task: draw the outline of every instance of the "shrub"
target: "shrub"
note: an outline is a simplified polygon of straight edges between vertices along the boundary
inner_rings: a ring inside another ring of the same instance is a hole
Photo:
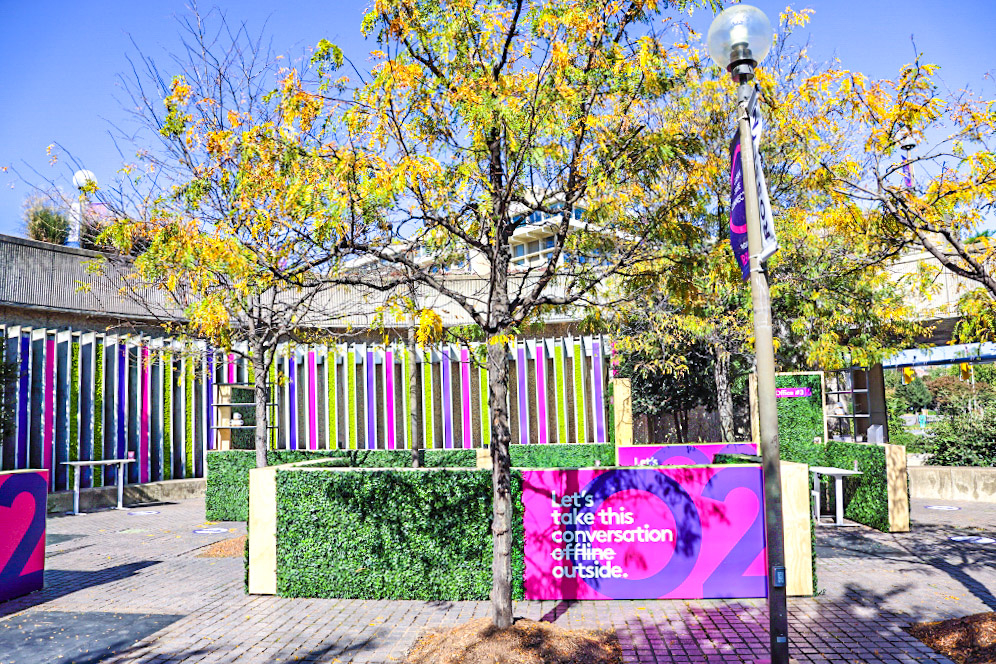
[[[39,241],[61,245],[65,244],[69,237],[69,218],[66,214],[47,203],[39,201],[34,201],[29,204],[25,211],[25,219],[27,234],[29,238]]]
[[[382,598],[428,600],[486,600],[491,592],[491,473],[485,470],[307,471],[291,469],[277,472],[277,591],[281,596],[295,597]],[[511,474],[514,506],[512,556],[513,598],[522,599],[524,563],[521,488],[521,473]]]
[[[991,466],[996,464],[996,410],[987,409],[981,415],[968,413],[952,415],[943,419],[931,428],[926,446],[931,455],[926,462],[931,465],[958,466]]]

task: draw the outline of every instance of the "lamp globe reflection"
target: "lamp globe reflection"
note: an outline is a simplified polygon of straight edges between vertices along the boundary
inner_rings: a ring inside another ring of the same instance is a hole
[[[772,45],[773,32],[769,19],[760,9],[750,5],[738,4],[727,8],[715,17],[708,31],[707,40],[709,54],[716,63],[731,73],[735,81],[739,83],[753,79],[753,67],[767,55]]]

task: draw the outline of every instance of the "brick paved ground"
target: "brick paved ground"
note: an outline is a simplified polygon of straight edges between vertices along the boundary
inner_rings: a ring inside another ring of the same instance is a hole
[[[0,664],[86,663],[355,662],[398,662],[421,630],[487,615],[487,603],[332,600],[298,600],[244,595],[242,558],[203,558],[197,552],[214,542],[245,533],[243,524],[209,524],[227,529],[223,534],[197,535],[191,531],[203,525],[203,500],[153,507],[159,514],[142,516],[113,511],[50,519],[45,590],[0,606]],[[949,541],[950,535],[993,533],[996,509],[967,505],[960,512],[930,512],[917,503],[912,512],[918,527],[909,535],[884,535],[859,527],[818,529],[819,573],[824,596],[790,601],[792,655],[801,662],[948,662],[901,631],[913,620],[963,615],[996,607],[991,592],[996,590],[996,548]],[[621,601],[617,602],[523,602],[516,605],[516,615],[551,620],[568,627],[616,628],[628,662],[751,662],[765,656],[767,644],[764,601]],[[12,648],[30,638],[49,642],[29,657]],[[92,624],[129,623],[110,640]]]

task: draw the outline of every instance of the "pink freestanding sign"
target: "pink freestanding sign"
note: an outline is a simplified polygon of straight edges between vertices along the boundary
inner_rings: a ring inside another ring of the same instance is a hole
[[[758,446],[754,443],[699,443],[690,445],[637,445],[617,447],[617,465],[622,467],[639,466],[668,466],[712,464],[717,454],[739,454],[758,455]]]
[[[670,468],[523,470],[523,490],[525,541],[525,599],[549,599],[749,598],[766,596],[766,560],[761,466],[723,466]]]
[[[43,585],[47,496],[49,484],[49,473],[46,469],[0,472],[0,602],[40,589]]]

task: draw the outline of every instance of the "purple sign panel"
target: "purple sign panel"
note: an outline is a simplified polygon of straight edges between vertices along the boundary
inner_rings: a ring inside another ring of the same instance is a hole
[[[525,599],[532,600],[695,598],[745,598],[766,596],[766,556],[761,469],[760,465],[678,468],[524,470],[523,489],[525,544]]]
[[[776,388],[776,397],[780,398],[799,397],[810,397],[812,394],[811,388],[807,387],[789,387],[787,388]]]
[[[758,447],[754,442],[746,443],[704,443],[692,445],[665,445],[659,446],[649,445],[617,446],[617,465],[625,467],[640,466],[666,466],[707,465],[713,463],[717,454],[739,454],[758,455]]]

